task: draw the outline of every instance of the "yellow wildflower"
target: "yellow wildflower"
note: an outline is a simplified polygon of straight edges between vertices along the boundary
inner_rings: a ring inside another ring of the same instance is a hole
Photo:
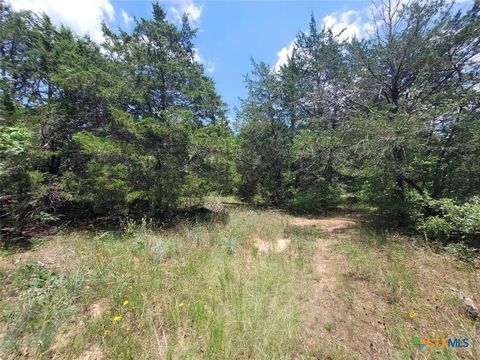
[[[413,318],[418,314],[414,311],[410,311],[409,313],[409,317],[412,318]]]
[[[183,308],[184,307],[184,303],[180,303],[178,306],[179,308]]]
[[[129,303],[128,299],[127,301],[126,299],[123,303],[124,306],[128,305]]]
[[[114,321],[120,321],[122,317],[119,315],[118,315],[114,317],[113,320]]]

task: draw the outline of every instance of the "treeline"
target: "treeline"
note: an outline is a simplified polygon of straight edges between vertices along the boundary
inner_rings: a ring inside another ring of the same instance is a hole
[[[180,27],[166,21],[166,12],[157,4],[153,4],[153,19],[136,19],[133,31],[112,31],[103,23],[104,42],[98,45],[88,37],[79,37],[66,27],[55,27],[46,15],[40,16],[28,11],[15,12],[4,1],[0,0],[0,214],[1,228],[8,232],[18,232],[27,224],[58,219],[144,217],[163,219],[177,208],[194,204],[211,191],[227,193],[233,190],[233,180],[237,175],[234,161],[235,147],[233,134],[226,121],[226,107],[217,93],[212,79],[205,75],[203,67],[195,61],[193,41],[196,32],[185,15]]]
[[[215,90],[215,84],[194,59],[194,30],[185,16],[180,27],[168,22],[164,9],[154,3],[152,19],[136,19],[133,32],[113,31],[103,24],[104,41],[100,44],[74,34],[69,28],[53,26],[49,18],[26,11],[16,12],[0,0],[0,228],[8,234],[20,232],[24,225],[60,219],[137,218],[167,219],[178,209],[201,203],[203,196],[213,193],[234,194],[250,202],[306,213],[323,213],[343,203],[368,203],[383,216],[404,225],[412,225],[428,237],[447,240],[480,238],[480,54],[480,8],[477,1],[468,11],[455,11],[451,1],[386,1],[372,4],[371,34],[364,39],[342,40],[328,28],[319,28],[312,16],[308,31],[299,33],[288,61],[278,69],[257,61],[245,81],[249,94],[237,112],[237,129],[233,133],[226,119],[226,107]]]
[[[238,193],[248,200],[284,207],[297,212],[322,212],[334,207],[342,200],[371,204],[383,215],[403,225],[412,224],[429,237],[448,239],[480,239],[480,90],[479,79],[480,10],[478,1],[466,12],[455,11],[452,2],[438,1],[386,1],[372,4],[372,28],[369,36],[362,40],[342,41],[327,28],[319,29],[312,15],[308,31],[299,33],[295,40],[292,54],[280,69],[273,69],[265,63],[253,62],[253,69],[245,79],[249,94],[238,111],[238,139],[239,149],[238,168],[242,177]]]

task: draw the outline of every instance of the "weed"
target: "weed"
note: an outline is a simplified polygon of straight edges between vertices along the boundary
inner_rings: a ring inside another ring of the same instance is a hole
[[[80,358],[92,353],[97,357],[150,359],[161,358],[193,358],[197,359],[256,358],[262,359],[319,357],[337,359],[357,357],[354,351],[331,340],[311,339],[306,347],[304,318],[310,316],[307,299],[313,295],[315,265],[313,259],[317,241],[326,235],[314,227],[288,226],[287,216],[279,213],[238,210],[232,213],[226,224],[187,224],[171,230],[154,230],[147,225],[127,225],[130,230],[119,233],[107,232],[97,234],[86,231],[60,235],[43,244],[61,244],[63,250],[53,257],[56,263],[46,267],[35,261],[23,263],[13,268],[0,267],[1,299],[0,331],[4,334],[0,349],[2,358],[11,359],[20,357],[26,353],[38,358]],[[337,249],[349,262],[332,275],[332,290],[340,304],[354,314],[364,301],[357,293],[363,290],[383,307],[384,334],[395,347],[391,358],[409,358],[417,354],[411,344],[412,337],[420,334],[413,327],[420,327],[426,317],[431,324],[446,326],[442,318],[428,317],[428,305],[420,306],[425,296],[417,282],[416,265],[410,246],[402,238],[366,230],[338,236]],[[466,320],[457,320],[454,310],[461,309],[461,304],[446,297],[441,299],[441,304],[449,309],[448,316],[462,331],[461,336],[475,338],[474,327]],[[252,245],[255,238],[269,241],[285,238],[290,240],[290,246],[282,253],[259,254],[258,249]],[[319,323],[332,338],[341,332],[341,326],[332,318]],[[445,353],[429,357],[433,359],[452,355]],[[408,315],[413,309],[417,315],[413,318]],[[371,320],[376,321],[382,309]]]
[[[475,249],[470,246],[466,245],[462,242],[458,242],[460,243],[450,243],[444,247],[445,251],[453,256],[457,259],[466,262],[472,262],[477,259],[478,259],[478,255],[476,253]]]
[[[323,324],[323,325],[326,331],[331,332],[334,326],[332,322],[328,322],[328,321]]]

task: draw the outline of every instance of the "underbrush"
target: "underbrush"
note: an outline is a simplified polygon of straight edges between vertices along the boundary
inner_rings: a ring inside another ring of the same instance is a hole
[[[439,241],[446,243],[451,242],[463,242],[480,247],[480,197],[474,197],[467,201],[460,203],[448,198],[434,199],[427,195],[421,195],[413,191],[409,196],[410,210],[409,210],[411,218],[417,230],[423,234],[428,239]]]

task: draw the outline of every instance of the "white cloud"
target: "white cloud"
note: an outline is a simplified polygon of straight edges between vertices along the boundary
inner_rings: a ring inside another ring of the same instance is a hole
[[[52,20],[57,25],[63,24],[69,27],[77,33],[81,35],[85,34],[89,34],[93,40],[98,42],[102,41],[103,37],[100,23],[101,19],[107,19],[110,21],[115,21],[115,11],[113,6],[109,0],[78,0],[74,1],[60,0],[7,0],[11,5],[14,10],[31,10],[39,14],[43,12],[47,14]]]
[[[207,60],[206,67],[206,71],[209,73],[213,73],[215,71],[216,67],[216,66],[215,62],[214,62],[210,60],[208,62]]]
[[[123,9],[121,9],[121,15],[123,19],[124,24],[128,27],[133,21],[134,20],[133,17],[129,16],[127,12]]]
[[[197,24],[200,20],[202,13],[203,9],[203,5],[196,5],[193,0],[174,0],[175,5],[171,6],[169,10],[173,16],[174,21],[180,22],[183,14],[185,13],[188,15],[189,19],[193,24]]]
[[[193,48],[194,54],[194,61],[199,62],[197,63],[202,63],[203,61],[203,59],[200,54],[198,48]]]
[[[354,10],[350,10],[340,13],[335,12],[325,16],[322,20],[322,24],[327,28],[331,28],[334,35],[338,35],[340,40],[348,40],[352,39],[356,36],[358,38],[362,36],[367,28],[370,28],[370,24],[368,22],[364,22],[360,13],[360,12]]]
[[[191,3],[185,8],[184,12],[188,14],[189,18],[190,19],[195,22],[199,20],[201,16],[203,8],[203,4],[202,6],[198,6],[193,3]]]
[[[194,48],[194,61],[196,61],[198,63],[203,65],[208,73],[212,73],[215,71],[216,67],[216,65],[214,61],[208,60],[201,56],[199,51],[198,48]]]
[[[333,30],[334,35],[338,35],[340,40],[345,40],[349,41],[355,37],[360,38],[367,38],[375,31],[375,20],[373,15],[378,11],[373,4],[359,11],[354,10],[350,10],[342,12],[334,12],[326,16],[322,20],[322,25]],[[290,57],[294,48],[295,39],[290,42],[288,46],[282,48],[277,54],[277,60],[272,70],[278,72],[281,66],[287,63],[288,57]],[[447,2],[451,2],[455,1],[456,4],[473,4],[474,0],[447,0]],[[398,0],[400,4],[407,4],[412,0]]]
[[[278,59],[277,60],[273,68],[273,72],[277,72],[280,70],[281,66],[286,64],[288,60],[288,58],[292,55],[295,44],[295,40],[296,39],[292,40],[288,47],[283,47],[277,54]]]

